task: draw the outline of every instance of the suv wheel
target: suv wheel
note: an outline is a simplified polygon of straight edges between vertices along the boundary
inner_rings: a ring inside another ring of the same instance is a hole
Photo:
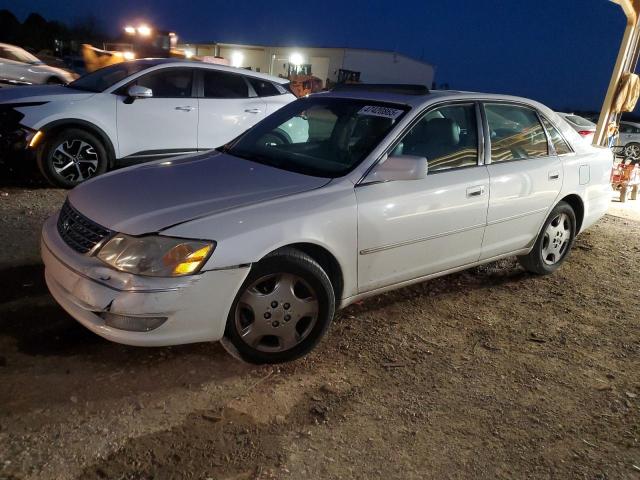
[[[279,363],[296,359],[304,355],[314,348],[325,333],[333,317],[335,308],[335,296],[329,277],[316,261],[302,252],[291,248],[284,248],[273,253],[254,265],[234,301],[227,320],[225,335],[241,358],[250,363]]]
[[[44,143],[38,153],[37,158],[39,168],[45,178],[54,186],[65,188],[71,188],[92,177],[104,173],[107,169],[108,162],[106,149],[100,140],[92,134],[83,130],[71,128],[60,132]]]
[[[562,200],[552,211],[545,222],[533,248],[529,254],[518,258],[521,265],[530,272],[543,275],[552,273],[566,260],[574,241],[576,233],[576,221],[575,214],[571,206]]]

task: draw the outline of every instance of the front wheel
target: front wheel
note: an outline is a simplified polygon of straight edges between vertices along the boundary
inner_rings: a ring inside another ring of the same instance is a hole
[[[552,273],[566,260],[574,241],[576,233],[576,219],[574,211],[568,203],[561,201],[552,211],[545,222],[533,248],[529,254],[518,258],[521,265],[530,272],[542,275]]]
[[[324,335],[333,317],[335,309],[335,296],[330,279],[320,265],[303,252],[286,247],[271,254],[253,266],[250,273],[237,294],[227,320],[225,336],[233,345],[242,359],[254,364],[286,362],[301,357],[314,348]]]
[[[60,132],[44,143],[38,153],[37,158],[39,168],[44,177],[54,186],[65,188],[71,188],[86,180],[102,173],[106,172],[108,163],[107,152],[101,141],[91,133],[80,129],[70,128]]]

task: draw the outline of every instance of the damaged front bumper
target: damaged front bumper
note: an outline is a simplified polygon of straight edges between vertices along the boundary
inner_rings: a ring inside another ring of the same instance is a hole
[[[93,332],[111,341],[138,346],[163,346],[205,341],[216,341],[222,339],[228,314],[236,294],[248,274],[249,268],[245,267],[201,272],[196,275],[172,278],[144,277],[114,270],[108,267],[95,257],[79,254],[66,245],[59,235],[56,228],[57,214],[45,221],[41,245],[46,282],[51,293],[58,303],[74,318]]]

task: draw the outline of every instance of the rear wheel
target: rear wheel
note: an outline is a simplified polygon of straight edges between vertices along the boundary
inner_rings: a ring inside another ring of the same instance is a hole
[[[37,156],[38,165],[44,177],[53,185],[64,188],[71,188],[92,177],[106,172],[108,163],[106,148],[97,137],[86,131],[78,129],[70,128],[55,135],[43,144]]]
[[[576,220],[574,211],[570,205],[563,201],[558,203],[548,217],[541,231],[531,252],[525,256],[518,257],[520,264],[528,271],[538,274],[548,274],[553,272],[566,260],[574,241],[576,233]]]
[[[335,308],[335,298],[330,279],[318,263],[304,253],[287,247],[277,251],[255,264],[236,297],[228,316],[225,335],[243,360],[253,363],[279,363],[299,358],[313,349],[324,335],[333,317]]]

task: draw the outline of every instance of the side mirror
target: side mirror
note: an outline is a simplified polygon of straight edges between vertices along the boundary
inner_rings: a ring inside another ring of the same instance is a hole
[[[428,162],[425,157],[409,155],[397,155],[393,156],[389,156],[383,161],[378,163],[369,173],[364,180],[368,183],[424,179],[428,171]]]
[[[137,85],[131,85],[127,90],[127,99],[124,101],[127,103],[133,103],[134,100],[140,98],[149,98],[153,97],[152,89],[145,87]]]

